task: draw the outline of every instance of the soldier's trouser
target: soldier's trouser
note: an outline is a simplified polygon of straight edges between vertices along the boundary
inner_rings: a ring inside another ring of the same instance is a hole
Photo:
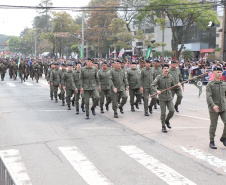
[[[161,119],[162,126],[165,126],[165,121],[168,121],[173,117],[174,113],[174,105],[172,100],[168,101],[159,100],[160,104],[161,114],[160,120]],[[168,108],[169,112],[167,116],[166,115],[166,107]]]
[[[69,107],[71,103],[71,98],[74,93],[74,90],[66,88],[66,102]]]
[[[39,73],[35,72],[35,78],[37,82],[39,79]]]
[[[84,94],[81,95],[81,93],[79,89],[77,94],[75,91],[74,96],[76,109],[79,109],[79,104],[80,94],[82,98],[81,102],[81,106],[84,106],[85,102]]]
[[[89,100],[91,97],[92,95],[93,99],[93,106],[91,107],[95,108],[97,105],[100,98],[99,93],[97,89],[93,89],[95,90],[84,90],[85,103],[86,115],[89,115]]]
[[[54,86],[53,84],[53,88],[54,98],[57,99],[58,91],[58,86]]]
[[[47,71],[49,70],[45,70],[45,77],[47,80]]]
[[[150,99],[146,98],[150,95],[154,94],[154,92],[152,92],[150,88],[145,88],[143,89],[144,103],[144,112],[148,112],[148,100]],[[152,97],[149,107],[150,106],[151,107],[156,104],[156,96]]]
[[[60,92],[61,99],[64,104],[65,101],[65,92],[63,88],[63,85],[61,85],[61,94]]]
[[[222,136],[222,138],[226,138],[226,111],[222,112],[209,112],[210,116],[211,123],[210,126],[209,133],[210,137],[210,141],[214,141],[215,134],[217,126],[219,116],[220,116],[224,124],[224,128]]]
[[[53,98],[53,86],[52,88],[50,83],[50,97]]]
[[[112,108],[115,114],[116,112],[117,114],[118,97],[121,96],[122,98],[122,100],[120,106],[122,107],[126,104],[128,97],[128,96],[125,90],[121,91],[119,91],[116,93],[112,91]]]
[[[3,80],[5,75],[5,73],[3,72],[1,72],[1,80]]]
[[[182,88],[180,87],[177,89],[171,89],[172,95],[173,98],[176,93],[177,96],[177,100],[176,98],[175,106],[177,106],[181,104],[181,101],[183,97],[182,92]]]
[[[15,70],[13,70],[13,78],[15,79],[17,76],[17,71]]]
[[[136,89],[129,89],[130,101],[130,105],[133,106],[135,104],[137,104],[141,101],[142,93],[140,92],[140,88]],[[136,95],[136,102],[134,103],[134,98]]]
[[[9,75],[11,79],[13,75],[13,70],[9,70]]]
[[[108,106],[111,102],[111,90],[110,89],[106,90],[102,90],[101,88],[100,97],[100,108],[103,109],[104,101],[105,96],[106,98],[106,103]]]
[[[25,78],[25,72],[21,71],[20,72],[20,76],[21,80],[24,80]]]

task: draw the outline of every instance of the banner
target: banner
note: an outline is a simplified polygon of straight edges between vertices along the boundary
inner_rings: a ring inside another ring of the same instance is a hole
[[[83,58],[84,57],[83,54],[82,46],[80,46],[80,58]]]
[[[146,53],[146,60],[149,58],[152,50],[152,47],[148,48],[148,49]]]

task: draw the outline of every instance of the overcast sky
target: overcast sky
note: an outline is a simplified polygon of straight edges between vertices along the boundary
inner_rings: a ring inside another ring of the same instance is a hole
[[[39,15],[38,14],[35,10],[21,9],[17,10],[13,9],[0,9],[0,34],[10,35],[11,36],[16,35],[14,36],[19,36],[21,32],[26,27],[32,28],[32,22],[35,16]],[[52,0],[53,4],[53,6],[74,7],[79,7],[89,5],[87,4],[91,1],[89,0]],[[42,0],[0,0],[0,5],[4,5],[31,6],[37,6],[40,2]],[[70,11],[66,11],[71,14],[73,18],[77,15],[78,15],[78,13]]]

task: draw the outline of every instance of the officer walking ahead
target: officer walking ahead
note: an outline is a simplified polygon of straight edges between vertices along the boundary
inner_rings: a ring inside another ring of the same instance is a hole
[[[172,93],[171,90],[166,91],[162,93],[160,92],[162,91],[173,86],[174,86],[174,81],[172,75],[168,74],[169,70],[169,65],[165,64],[162,67],[163,74],[158,76],[157,77],[154,81],[152,85],[153,90],[159,94],[159,99],[161,111],[161,118],[162,128],[162,132],[167,133],[167,131],[165,125],[170,129],[171,129],[171,126],[169,120],[173,117],[174,113],[174,109]],[[166,115],[166,105],[168,108],[169,112],[167,116]],[[155,88],[157,85],[158,90]],[[178,84],[179,87],[182,84]]]
[[[209,131],[210,139],[210,145],[209,143],[210,148],[215,149],[217,149],[214,140],[216,130],[218,121],[218,117],[220,116],[224,124],[224,128],[222,136],[220,140],[222,143],[223,141],[224,146],[226,146],[226,97],[225,99],[226,93],[226,82],[225,82],[221,80],[222,74],[222,69],[219,67],[213,69],[214,76],[214,80],[209,82],[206,88],[206,100],[208,105],[210,117],[211,122]]]

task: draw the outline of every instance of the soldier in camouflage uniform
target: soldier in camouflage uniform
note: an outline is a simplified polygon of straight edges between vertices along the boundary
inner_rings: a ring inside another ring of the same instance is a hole
[[[59,102],[58,101],[57,97],[58,93],[58,87],[61,88],[60,80],[60,76],[59,65],[58,63],[55,63],[55,69],[51,72],[50,77],[50,78],[51,87],[53,87],[54,99],[55,97],[55,103]]]
[[[183,80],[180,69],[176,68],[177,63],[175,62],[177,61],[172,61],[171,64],[171,68],[169,70],[169,74],[171,74],[172,75],[174,79],[174,83],[177,84],[183,82]],[[178,112],[179,112],[178,108],[178,105],[182,104],[181,103],[182,97],[183,99],[182,90],[183,89],[184,91],[184,84],[182,84],[182,88],[182,89],[181,88],[181,87],[176,87],[172,89],[171,90],[173,98],[176,93],[177,97],[174,107],[177,113]]]
[[[65,104],[65,92],[63,88],[62,81],[64,74],[68,72],[66,70],[66,65],[63,63],[61,67],[63,68],[60,70],[60,79],[61,89],[60,87],[61,91],[59,95],[59,99],[62,100],[62,106],[66,105]]]
[[[25,81],[26,67],[22,58],[19,65],[19,71],[21,80],[21,84],[24,80],[25,83]]]
[[[81,94],[82,94],[84,90],[85,103],[86,115],[86,119],[89,119],[89,100],[92,96],[93,100],[93,105],[91,108],[92,113],[94,116],[96,115],[95,108],[97,105],[100,98],[98,91],[98,90],[101,91],[101,89],[99,80],[98,71],[96,68],[92,67],[92,63],[91,59],[88,59],[86,63],[86,67],[82,68],[81,73]]]
[[[15,79],[16,81],[18,69],[18,66],[14,60],[12,67],[13,77],[14,81]]]
[[[34,66],[34,74],[36,81],[37,84],[39,79],[40,75],[39,77],[40,73],[40,67],[37,61]]]
[[[159,60],[155,60],[153,70],[153,74],[154,72],[153,76],[153,80],[155,80],[155,79],[158,75],[162,74],[162,69],[160,65],[160,61]],[[159,106],[159,101],[157,97],[158,96],[154,97],[155,99],[156,97],[156,102],[154,106],[154,109],[157,109],[157,103]]]
[[[53,87],[51,87],[50,81],[50,77],[52,70],[56,69],[55,68],[55,64],[53,62],[52,64],[51,62],[50,67],[47,73],[47,80],[49,85],[50,83],[50,95],[52,101],[53,99]]]
[[[0,64],[0,68],[1,80],[4,81],[4,79],[7,68],[3,63],[2,61]]]
[[[209,146],[213,149],[217,149],[214,140],[216,130],[219,116],[220,116],[224,124],[223,134],[222,135],[220,141],[224,144],[222,145],[226,146],[226,82],[222,80],[221,81],[222,73],[222,68],[218,67],[213,69],[214,76],[214,80],[209,82],[206,88],[206,100],[208,105],[210,118],[211,123],[210,126],[209,132],[210,142]]]
[[[107,69],[107,62],[103,62],[102,64],[102,68],[98,73],[100,81],[101,88],[100,97],[100,103],[101,113],[104,113],[103,107],[104,103],[105,96],[107,101],[105,105],[106,106],[106,110],[109,111],[109,105],[111,102],[111,94],[110,77],[110,73]]]

